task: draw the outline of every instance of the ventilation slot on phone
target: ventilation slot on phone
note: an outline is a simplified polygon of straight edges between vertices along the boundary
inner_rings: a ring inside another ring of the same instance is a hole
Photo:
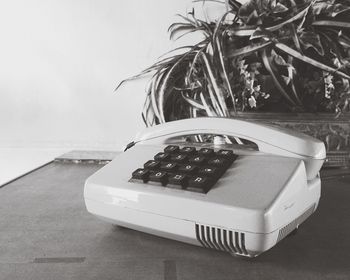
[[[195,226],[196,236],[197,240],[201,243],[203,247],[214,249],[227,252],[232,254],[245,255],[249,255],[246,249],[245,244],[245,235],[244,233],[232,231],[220,228],[202,225],[196,224]]]
[[[283,229],[280,229],[277,241],[278,242],[282,240],[284,238],[289,234],[302,223],[314,212],[315,208],[315,204],[314,204],[309,208],[305,211],[305,212],[290,223],[282,228]]]

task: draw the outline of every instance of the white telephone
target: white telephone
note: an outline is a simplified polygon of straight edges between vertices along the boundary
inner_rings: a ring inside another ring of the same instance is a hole
[[[90,177],[85,184],[84,196],[87,209],[90,213],[112,223],[153,234],[242,256],[254,257],[271,248],[296,228],[314,212],[319,202],[321,181],[318,173],[325,159],[325,145],[320,141],[308,136],[287,130],[235,119],[219,118],[197,118],[170,122],[145,129],[135,139],[125,152],[117,156],[113,161]],[[259,151],[241,149],[236,146],[199,143],[174,142],[179,136],[206,134],[231,136],[252,141],[257,145]]]

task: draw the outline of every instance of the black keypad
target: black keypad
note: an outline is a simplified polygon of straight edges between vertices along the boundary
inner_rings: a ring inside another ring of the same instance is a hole
[[[176,173],[174,174],[170,174],[168,180],[169,184],[172,184],[181,188],[187,188],[188,176],[180,173]]]
[[[195,176],[191,178],[188,183],[187,190],[204,193],[208,192],[210,188],[211,188],[214,182],[214,180],[210,178],[202,176]]]
[[[168,177],[166,172],[160,171],[152,171],[150,175],[149,176],[149,181],[158,182],[162,184],[162,185],[166,185],[168,181]]]
[[[189,157],[189,162],[194,164],[201,165],[205,164],[206,162],[206,158],[203,156],[195,156],[190,158]]]
[[[219,168],[215,167],[214,167],[206,166],[208,167],[203,167],[198,170],[198,174],[209,177],[214,178],[219,178],[221,176],[222,172]]]
[[[184,147],[180,149],[180,153],[189,155],[192,154],[196,153],[196,149],[193,147]]]
[[[160,162],[154,160],[150,160],[148,161],[144,164],[144,168],[149,169],[155,169],[159,168],[160,164]]]
[[[174,145],[168,145],[163,152],[159,152],[154,156],[154,160],[150,160],[145,163],[143,168],[136,169],[132,174],[133,180],[147,184],[152,184],[168,188],[181,189],[187,191],[202,193],[206,193],[210,190],[236,159],[237,157],[232,150],[222,150],[216,151],[210,148],[202,148],[198,150],[194,147],[181,147]]]
[[[215,155],[214,150],[209,148],[201,148],[198,152],[199,155],[202,155],[207,157]]]
[[[171,172],[169,171],[175,171],[177,167],[177,165],[178,164],[169,162],[167,163],[162,163],[160,167],[161,170],[167,171]]]
[[[223,158],[217,157],[215,157],[213,158],[208,161],[208,165],[215,166],[215,167],[224,168],[229,165],[229,161]]]
[[[154,158],[155,160],[160,161],[165,161],[169,159],[170,159],[170,154],[165,153],[161,152],[157,154],[154,156]]]
[[[188,156],[187,156],[183,154],[176,154],[178,155],[174,155],[172,158],[172,161],[181,163],[182,162],[187,162]]]
[[[166,153],[177,153],[179,150],[180,149],[179,146],[171,145],[170,145],[168,146],[164,149],[165,154]]]
[[[179,172],[191,174],[196,173],[194,172],[198,169],[197,168],[196,166],[191,164],[186,164],[188,165],[181,165],[178,170],[179,170]]]
[[[132,173],[132,178],[134,179],[141,180],[145,182],[149,181],[148,180],[149,175],[150,171],[146,169],[140,168],[136,170]]]
[[[230,150],[219,150],[216,154],[216,156],[224,158],[230,160],[235,160],[237,157],[237,155],[232,152],[234,151]]]

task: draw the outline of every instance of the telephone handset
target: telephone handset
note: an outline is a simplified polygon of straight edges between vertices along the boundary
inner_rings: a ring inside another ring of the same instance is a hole
[[[87,211],[109,222],[134,229],[204,247],[220,250],[236,255],[254,257],[274,246],[302,223],[316,210],[320,196],[321,181],[318,173],[325,159],[325,145],[320,141],[308,136],[285,129],[234,119],[208,117],[174,121],[147,128],[138,134],[124,152],[116,156],[114,160],[90,177],[85,184],[84,195]],[[219,145],[179,142],[170,142],[176,137],[200,134],[224,135],[248,140],[256,144],[260,151],[242,151],[229,145]]]
[[[289,130],[241,120],[215,117],[204,117],[202,118],[196,118],[174,121],[147,128],[138,134],[135,138],[134,143],[160,143],[165,142],[169,138],[185,135],[208,134],[226,135],[248,140],[256,144],[260,152],[282,156],[298,158],[304,160],[308,179],[315,178],[326,157],[326,151],[323,142],[319,140],[304,134]]]

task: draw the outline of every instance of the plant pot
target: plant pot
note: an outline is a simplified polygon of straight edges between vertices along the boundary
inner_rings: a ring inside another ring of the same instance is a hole
[[[320,113],[262,113],[240,112],[237,113],[231,113],[234,118],[254,121],[269,124],[276,125],[298,131],[309,135],[319,139],[325,143],[327,152],[327,159],[323,167],[335,167],[350,168],[350,113],[345,113],[336,119],[334,114]]]

